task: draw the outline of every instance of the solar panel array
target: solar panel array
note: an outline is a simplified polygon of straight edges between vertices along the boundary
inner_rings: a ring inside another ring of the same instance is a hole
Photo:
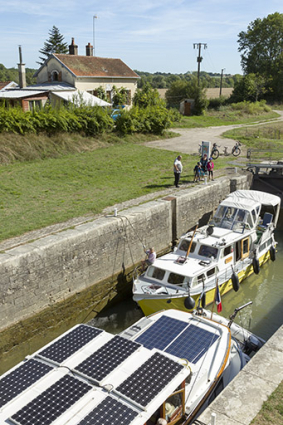
[[[117,400],[109,396],[107,396],[104,400],[83,419],[78,425],[130,425],[133,420],[138,414],[136,411]]]
[[[194,325],[191,325],[184,330],[184,331],[165,351],[178,357],[188,359],[190,362],[195,363],[206,353],[209,348],[220,336],[201,328]]]
[[[155,353],[131,375],[123,382],[118,386],[116,390],[125,396],[136,402],[140,405],[146,407],[148,403],[156,397],[158,393],[162,391],[167,384],[184,368],[181,365],[165,356],[159,353]]]
[[[135,351],[140,347],[140,344],[125,339],[117,335],[109,341],[94,353],[77,366],[75,370],[83,374],[96,380],[96,381],[100,381],[116,368],[128,357]]]
[[[69,375],[66,375],[59,380],[17,412],[10,418],[16,425],[48,425],[55,421],[59,417],[89,391],[93,388],[91,386]]]
[[[194,364],[207,352],[209,348],[220,336],[203,328],[194,325],[190,325],[177,319],[170,318],[170,317],[163,316],[159,319],[136,340],[147,348],[150,349],[157,348],[180,358],[185,358]]]
[[[187,327],[187,323],[167,316],[163,316],[154,323],[154,324],[139,337],[135,340],[149,349],[158,348],[156,349],[164,350],[172,341],[175,338]]]
[[[86,325],[80,325],[50,345],[46,348],[39,352],[39,355],[60,364],[70,356],[93,339],[97,337],[103,330],[99,329]]]
[[[54,368],[36,360],[30,359],[15,369],[10,373],[4,376],[0,381],[0,407],[4,406],[7,403],[13,399],[53,369]]]

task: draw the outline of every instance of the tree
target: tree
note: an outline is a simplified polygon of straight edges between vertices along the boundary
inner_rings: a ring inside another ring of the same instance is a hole
[[[251,73],[244,76],[239,82],[235,84],[235,87],[231,96],[229,100],[231,103],[236,102],[249,101],[254,102],[260,100],[268,91],[268,86],[271,81],[260,75]]]
[[[141,108],[145,108],[149,106],[160,105],[162,104],[165,107],[164,102],[160,97],[158,92],[157,89],[153,89],[151,85],[147,82],[142,88],[137,90],[133,98],[133,105]]]
[[[274,99],[282,100],[283,94],[282,82],[283,78],[282,70],[283,66],[283,14],[277,12],[262,19],[257,19],[250,23],[246,32],[244,31],[240,32],[238,41],[239,45],[238,51],[242,52],[241,57],[241,62],[243,70],[245,74],[253,74],[260,75],[269,80],[271,77],[271,87]]]
[[[166,92],[165,97],[166,95],[167,104],[171,107],[179,108],[181,100],[186,98],[190,99],[194,99],[195,103],[193,113],[196,115],[201,115],[204,111],[208,105],[208,100],[206,99],[205,86],[205,81],[200,80],[200,84],[198,86],[198,80],[196,76],[193,76],[190,81],[179,80],[174,82],[171,86]]]
[[[41,65],[43,65],[43,64],[48,57],[53,53],[65,54],[68,53],[68,44],[63,42],[64,38],[64,36],[60,34],[59,29],[55,26],[53,26],[49,33],[50,36],[48,40],[44,43],[44,47],[39,51],[41,55],[44,55],[44,57],[40,57],[41,61],[37,62]]]

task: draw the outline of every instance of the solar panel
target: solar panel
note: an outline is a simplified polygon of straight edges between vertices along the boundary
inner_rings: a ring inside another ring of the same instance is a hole
[[[4,376],[0,381],[0,407],[3,406],[14,398],[45,375],[54,368],[34,359],[30,359],[22,364],[17,368],[10,373]]]
[[[182,321],[167,316],[163,316],[159,319],[148,329],[139,337],[135,340],[149,349],[156,348],[164,350],[179,333],[189,325]]]
[[[39,355],[60,364],[70,356],[93,339],[97,337],[103,331],[100,329],[85,325],[80,325],[63,336],[52,344],[46,348],[39,352]]]
[[[109,396],[104,400],[83,419],[78,425],[126,425],[130,425],[133,419],[139,414],[131,408]]]
[[[150,401],[154,399],[159,392],[184,368],[179,364],[165,356],[159,353],[156,353],[152,356],[131,375],[117,387],[117,391],[145,407]]]
[[[112,371],[136,350],[140,347],[140,344],[125,339],[117,335],[105,344],[76,367],[76,371],[81,373],[98,381],[100,381]]]
[[[177,339],[173,341],[170,346],[164,351],[180,358],[185,358],[191,362],[195,363],[206,353],[209,348],[220,336],[201,328],[194,325],[190,325],[185,330]]]
[[[93,388],[89,385],[69,375],[66,375],[59,380],[17,412],[9,419],[17,425],[49,425],[68,409],[89,391]]]

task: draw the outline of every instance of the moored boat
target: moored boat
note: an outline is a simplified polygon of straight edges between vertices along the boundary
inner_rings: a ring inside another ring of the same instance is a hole
[[[47,345],[0,377],[0,424],[33,425],[155,425],[161,417],[170,425],[178,424],[187,425],[207,406],[244,366],[250,358],[247,353],[258,350],[265,342],[240,327],[232,328],[233,317],[230,323],[219,323],[224,319],[213,313],[213,321],[210,312],[200,309],[192,313],[170,310],[157,313],[149,317],[144,317],[117,336],[88,325],[78,325]]]
[[[209,224],[200,228],[196,228],[182,236],[178,245],[174,251],[159,258],[142,274],[134,278],[133,287],[133,298],[138,304],[146,315],[165,309],[192,310],[201,297],[204,305],[209,305],[214,301],[215,287],[219,286],[220,294],[223,295],[233,289],[238,292],[241,282],[252,273],[258,274],[262,265],[270,259],[274,262],[276,254],[276,243],[274,234],[280,211],[280,197],[263,192],[247,190],[240,190],[230,194],[226,199],[221,202],[213,218]]]

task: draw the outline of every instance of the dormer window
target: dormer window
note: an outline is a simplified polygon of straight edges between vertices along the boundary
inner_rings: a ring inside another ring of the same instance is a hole
[[[51,81],[59,81],[59,72],[55,70],[53,72],[52,70],[51,77]]]

